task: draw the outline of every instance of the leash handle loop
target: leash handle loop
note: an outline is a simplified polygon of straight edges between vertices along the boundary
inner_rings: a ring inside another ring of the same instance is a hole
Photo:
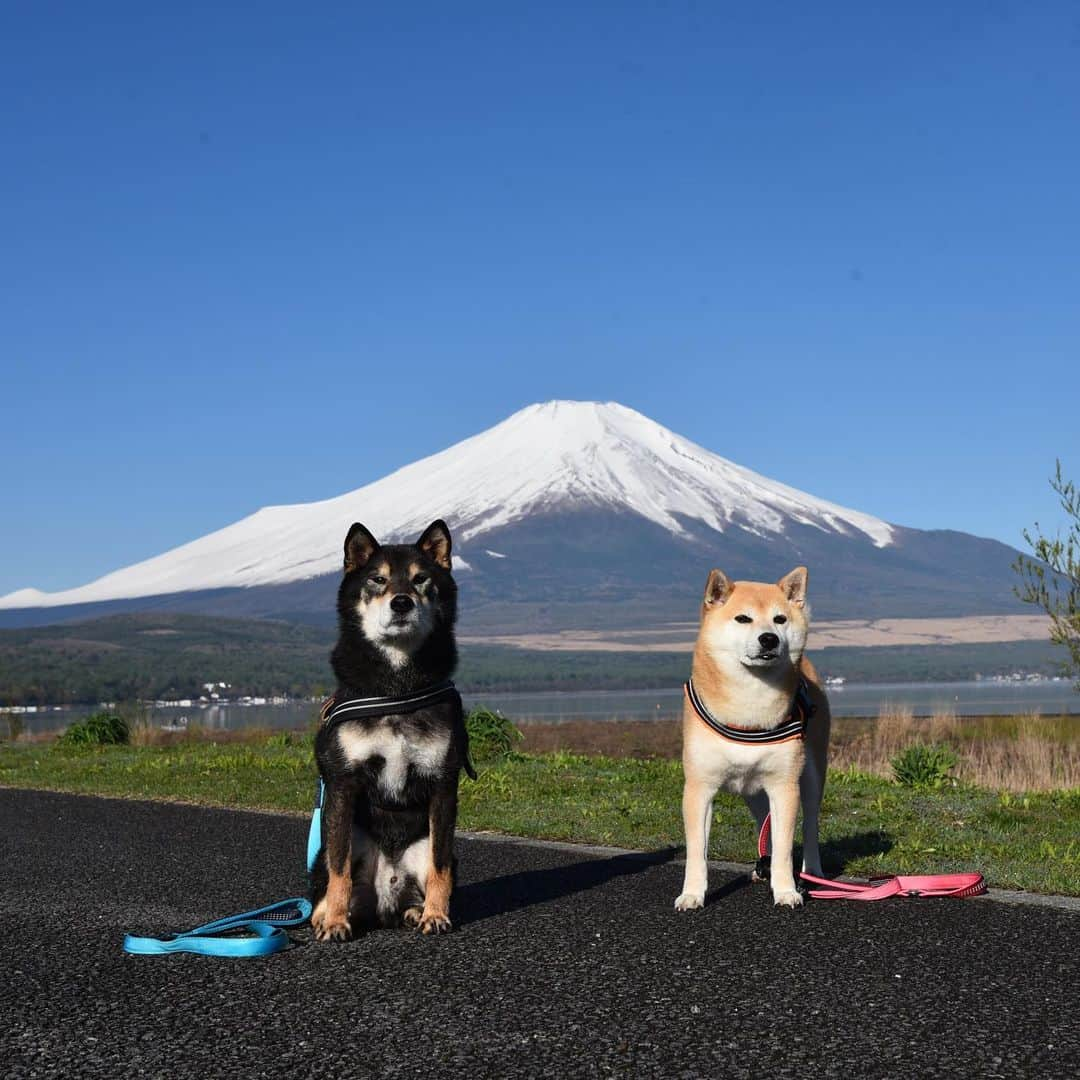
[[[261,908],[215,920],[188,931],[160,938],[127,934],[123,941],[124,952],[137,955],[160,955],[185,952],[202,955],[237,958],[267,956],[287,948],[291,942],[282,928],[300,925],[308,921],[312,912],[311,902],[305,898],[298,897],[276,902]],[[316,802],[309,828],[307,848],[307,869],[311,870],[322,844],[321,813],[324,797],[324,782],[320,779],[318,783]],[[226,936],[236,931],[244,931],[248,936]]]
[[[988,890],[982,874],[975,872],[933,875],[872,875],[866,884],[821,878],[802,872],[800,876],[802,881],[819,885],[825,888],[808,890],[812,898],[826,900],[845,899],[867,901],[878,901],[894,896],[968,898],[985,894]],[[761,860],[768,856],[771,827],[771,813],[767,813],[761,826],[758,837],[758,855]]]
[[[262,908],[216,920],[188,931],[165,938],[143,937],[129,934],[124,937],[123,947],[126,952],[138,955],[157,955],[182,952],[223,957],[252,957],[269,955],[287,947],[291,943],[281,927],[298,925],[309,920],[312,909],[310,902],[304,898],[291,898]],[[240,937],[218,936],[240,930],[252,936]]]
[[[882,900],[894,896],[968,898],[985,894],[988,890],[982,875],[977,872],[933,875],[898,875],[885,878],[875,878],[866,884],[846,882],[821,878],[802,872],[801,880],[826,887],[808,891],[811,897],[824,900],[847,899],[866,901]]]

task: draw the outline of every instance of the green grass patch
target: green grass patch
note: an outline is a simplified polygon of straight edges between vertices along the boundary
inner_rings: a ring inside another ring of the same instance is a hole
[[[1014,796],[950,783],[934,788],[910,788],[852,771],[832,771],[826,791],[822,824],[823,856],[827,872],[860,875],[881,872],[931,873],[980,870],[994,886],[1080,896],[1080,790]],[[477,756],[479,781],[462,780],[460,826],[467,829],[648,849],[682,844],[681,767],[677,761],[604,758],[565,753],[530,755],[502,751],[496,756]],[[276,736],[255,744],[195,743],[178,746],[130,746],[0,745],[0,785],[139,798],[177,800],[211,805],[303,812],[310,810],[314,773],[310,736]],[[717,797],[710,853],[716,858],[747,862],[754,858],[754,825],[740,800],[723,794]]]

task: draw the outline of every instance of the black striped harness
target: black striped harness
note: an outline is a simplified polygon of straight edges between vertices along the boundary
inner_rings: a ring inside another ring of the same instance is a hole
[[[440,683],[416,692],[398,697],[344,697],[340,700],[334,695],[325,701],[320,712],[324,726],[331,727],[344,721],[374,716],[406,714],[447,701],[456,700],[460,703],[460,696],[452,680],[446,680]]]
[[[785,719],[772,728],[763,730],[744,728],[723,723],[710,712],[694,686],[692,678],[685,683],[685,692],[692,707],[702,721],[718,734],[731,741],[746,744],[756,745],[775,744],[804,738],[806,725],[815,710],[809,696],[809,687],[805,679],[800,677],[792,705]]]
[[[368,717],[407,714],[445,702],[456,702],[459,721],[463,725],[463,708],[459,692],[450,679],[422,690],[398,697],[344,697],[339,701],[335,693],[322,704],[321,713],[323,727],[328,729],[347,721]],[[466,748],[463,767],[467,775],[474,780],[478,777],[467,749],[467,729],[463,736]],[[316,806],[322,806],[322,783],[320,779],[320,791]]]

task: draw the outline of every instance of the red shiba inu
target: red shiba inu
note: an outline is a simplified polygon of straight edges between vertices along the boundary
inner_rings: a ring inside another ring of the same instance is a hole
[[[791,853],[800,798],[803,810],[803,870],[819,877],[818,818],[826,771],[830,720],[828,703],[815,670],[803,654],[808,631],[807,570],[800,566],[775,584],[729,580],[720,570],[711,570],[707,583],[683,717],[684,817],[687,855],[683,888],[674,905],[679,912],[703,907],[707,882],[707,850],[713,798],[720,787],[744,796],[760,828],[771,811],[771,888],[775,904],[794,907],[804,903],[794,879]]]

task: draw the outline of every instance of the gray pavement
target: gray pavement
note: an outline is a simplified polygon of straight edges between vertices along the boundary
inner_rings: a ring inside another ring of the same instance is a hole
[[[1075,911],[978,901],[896,900],[878,904],[811,903],[797,911],[772,909],[766,889],[718,869],[705,911],[678,915],[671,909],[682,871],[674,852],[640,855],[461,837],[454,934],[426,939],[410,931],[382,931],[345,945],[316,945],[306,928],[292,933],[296,947],[266,959],[228,960],[189,956],[131,957],[120,951],[124,932],[162,934],[303,892],[306,822],[292,817],[0,789],[0,1070],[6,1077],[605,1076],[723,1077],[1068,1076],[1080,1074],[1080,1027],[1076,1012],[1080,916]]]

